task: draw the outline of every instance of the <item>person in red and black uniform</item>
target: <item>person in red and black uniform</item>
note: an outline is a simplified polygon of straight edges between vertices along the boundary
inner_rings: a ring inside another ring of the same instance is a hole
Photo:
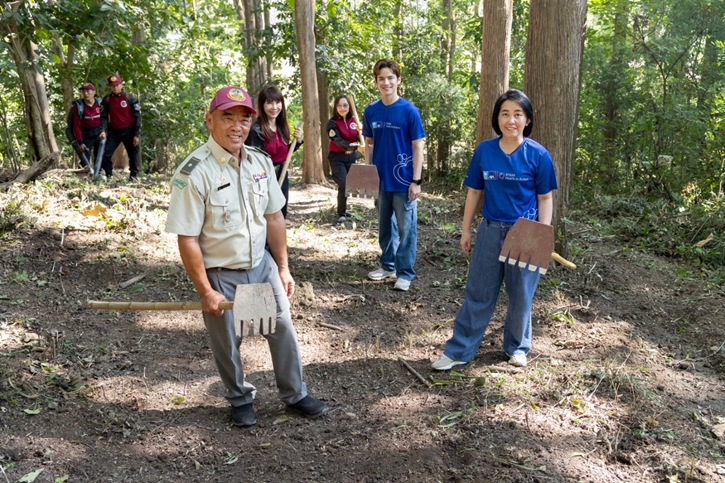
[[[289,152],[290,144],[290,132],[287,119],[284,97],[280,90],[274,86],[269,86],[261,90],[257,98],[257,119],[251,128],[245,144],[261,149],[271,157],[278,181],[285,161]],[[283,216],[287,218],[287,209],[289,197],[289,177],[287,173],[281,186],[286,202],[282,210]],[[297,141],[295,152],[302,143],[303,131],[302,127],[296,127],[293,135]]]
[[[141,122],[141,110],[139,102],[135,97],[124,92],[122,78],[118,75],[110,75],[107,80],[112,92],[103,98],[101,116],[101,139],[107,138],[102,167],[108,179],[112,177],[112,162],[111,158],[119,144],[123,143],[129,157],[130,181],[137,181],[139,170],[139,164],[138,159]]]
[[[100,126],[101,110],[100,99],[95,96],[96,92],[95,87],[92,83],[86,82],[80,87],[82,94],[82,99],[74,100],[70,108],[69,117],[71,121],[73,139],[71,141],[77,151],[85,154],[86,158],[92,163],[98,153],[101,131]],[[84,167],[89,166],[87,162],[81,156],[81,165]],[[82,107],[79,103],[83,103]]]
[[[337,209],[338,223],[344,223],[347,218],[354,217],[346,211],[347,200],[346,195],[346,178],[351,166],[356,160],[356,152],[359,146],[360,134],[360,128],[355,121],[350,106],[350,99],[345,95],[340,95],[335,98],[333,106],[332,117],[327,124],[327,133],[330,139],[328,159],[329,159],[333,180],[338,186]]]

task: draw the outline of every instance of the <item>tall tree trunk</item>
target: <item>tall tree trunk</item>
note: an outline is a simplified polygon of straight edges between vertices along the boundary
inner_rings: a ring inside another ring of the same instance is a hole
[[[554,210],[552,223],[555,233],[563,235],[557,239],[557,249],[567,254],[565,227],[559,221],[566,215],[573,170],[581,77],[581,66],[587,7],[586,0],[531,0],[526,51],[524,87],[534,107],[534,126],[531,137],[546,147],[552,156],[557,174],[559,188],[554,194]]]
[[[404,29],[404,17],[405,11],[404,0],[395,0],[394,10],[394,14],[396,21],[394,28],[393,51],[395,57],[400,61],[403,57]]]
[[[36,45],[28,36],[19,34],[14,17],[8,17],[0,20],[0,30],[8,35],[11,55],[16,65],[24,97],[25,116],[29,134],[30,148],[33,160],[47,159],[53,153],[57,153],[58,149],[53,131],[44,79],[37,64]]]
[[[319,69],[317,69],[317,82],[319,105],[320,124],[326,123],[330,116],[331,110],[329,106],[330,100],[328,85],[328,78],[327,74]],[[328,157],[329,151],[329,142],[325,142],[327,137],[321,135],[321,155],[324,175],[328,175],[331,173],[331,169]]]
[[[442,0],[442,8],[443,16],[441,24],[443,32],[443,39],[441,43],[440,52],[441,67],[448,73],[447,79],[450,83],[452,79],[453,57],[452,47],[455,43],[453,38],[454,34],[453,5],[452,0]],[[444,176],[448,171],[448,160],[450,152],[450,118],[444,117],[440,131],[440,137],[437,143],[435,155],[436,176]]]
[[[496,99],[509,88],[509,69],[511,34],[513,10],[513,0],[484,0],[483,6],[482,57],[476,137],[476,144],[495,135],[491,127],[491,115]]]
[[[301,78],[305,140],[303,168],[303,182],[316,184],[325,182],[325,176],[322,168],[321,147],[321,136],[319,112],[319,103],[316,72],[314,27],[314,0],[297,0],[295,4],[295,25],[298,46]]]
[[[612,39],[613,54],[609,62],[605,90],[605,127],[603,133],[605,149],[605,166],[603,166],[605,186],[613,185],[617,175],[617,161],[616,150],[618,134],[618,121],[620,90],[624,81],[626,61],[624,51],[627,35],[627,27],[629,15],[629,0],[618,0],[615,6],[614,27]]]
[[[265,57],[262,47],[262,38],[264,27],[264,13],[262,9],[260,0],[235,0],[234,4],[237,14],[238,19],[244,24],[240,26],[242,37],[242,42],[247,63],[246,80],[246,88],[254,100],[267,81],[267,71]]]

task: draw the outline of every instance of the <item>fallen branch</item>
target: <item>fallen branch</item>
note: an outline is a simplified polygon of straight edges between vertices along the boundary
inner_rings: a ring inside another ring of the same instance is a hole
[[[135,284],[145,278],[146,274],[145,273],[128,280],[124,282],[119,283],[119,287],[122,289],[125,289]]]
[[[344,331],[345,329],[340,327],[325,323],[321,322],[317,324],[321,325],[320,326],[336,330],[340,331]]]
[[[497,371],[513,373],[517,373],[522,372],[522,369],[518,367],[514,367],[508,368],[510,367],[496,366],[490,366],[488,371]]]
[[[44,178],[54,174],[58,174],[63,175],[67,174],[88,175],[92,175],[92,174],[89,168],[70,169],[66,169],[56,168],[58,169],[53,169],[46,171],[42,173],[37,177]]]
[[[424,378],[408,363],[403,359],[399,357],[399,361],[418,379],[425,385],[429,388],[431,387],[431,384]]]
[[[51,165],[59,160],[60,156],[60,152],[54,152],[49,155],[37,161],[27,169],[22,172],[12,180],[4,184],[13,183],[25,183],[29,181],[32,181],[48,170]]]

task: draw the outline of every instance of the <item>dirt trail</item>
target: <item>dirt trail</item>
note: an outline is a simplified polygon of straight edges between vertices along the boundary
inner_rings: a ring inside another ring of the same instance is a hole
[[[725,481],[725,458],[721,423],[725,423],[724,289],[710,286],[691,269],[625,246],[582,223],[570,225],[575,272],[556,267],[543,277],[534,305],[534,348],[526,369],[510,369],[501,350],[504,293],[476,359],[456,372],[434,373],[429,365],[441,352],[463,294],[468,261],[458,248],[460,192],[443,197],[425,194],[419,206],[418,276],[407,293],[393,292],[392,284],[367,282],[365,274],[377,264],[376,224],[371,200],[353,199],[350,210],[360,218],[343,226],[335,225],[335,191],[324,186],[293,186],[288,224],[291,267],[300,288],[293,309],[309,392],[329,403],[330,415],[314,422],[287,415],[278,399],[266,341],[258,337],[245,340],[241,349],[249,380],[257,387],[258,426],[247,429],[233,428],[200,314],[164,312],[97,312],[84,308],[88,299],[153,301],[194,300],[196,295],[179,261],[174,238],[163,232],[167,194],[165,181],[97,188],[66,180],[61,187],[51,181],[0,195],[0,204],[21,203],[25,221],[3,235],[0,246],[0,463],[7,482],[42,469],[35,482],[79,481],[98,482],[180,481],[331,482],[717,482]],[[424,386],[399,360],[405,360],[430,383]],[[118,285],[144,273],[145,277],[124,290]]]

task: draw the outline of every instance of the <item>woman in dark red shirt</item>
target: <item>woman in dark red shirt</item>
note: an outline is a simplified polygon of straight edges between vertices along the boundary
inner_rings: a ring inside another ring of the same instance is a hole
[[[350,100],[345,94],[335,97],[332,113],[332,117],[327,124],[327,133],[330,139],[328,159],[329,159],[333,179],[338,186],[337,209],[338,223],[342,223],[353,216],[346,212],[347,199],[345,194],[346,184],[346,178],[351,166],[356,161],[356,152],[359,145],[361,127],[357,125],[352,112]]]
[[[288,124],[285,104],[283,94],[276,86],[268,86],[258,93],[257,104],[258,118],[251,128],[245,144],[262,149],[271,157],[278,181],[283,166],[289,152],[290,142],[290,132]],[[289,198],[289,177],[286,172],[281,188],[287,201]],[[302,143],[303,131],[301,127],[295,129],[293,136],[297,141],[295,151]],[[282,209],[284,217],[287,218],[287,202]]]

